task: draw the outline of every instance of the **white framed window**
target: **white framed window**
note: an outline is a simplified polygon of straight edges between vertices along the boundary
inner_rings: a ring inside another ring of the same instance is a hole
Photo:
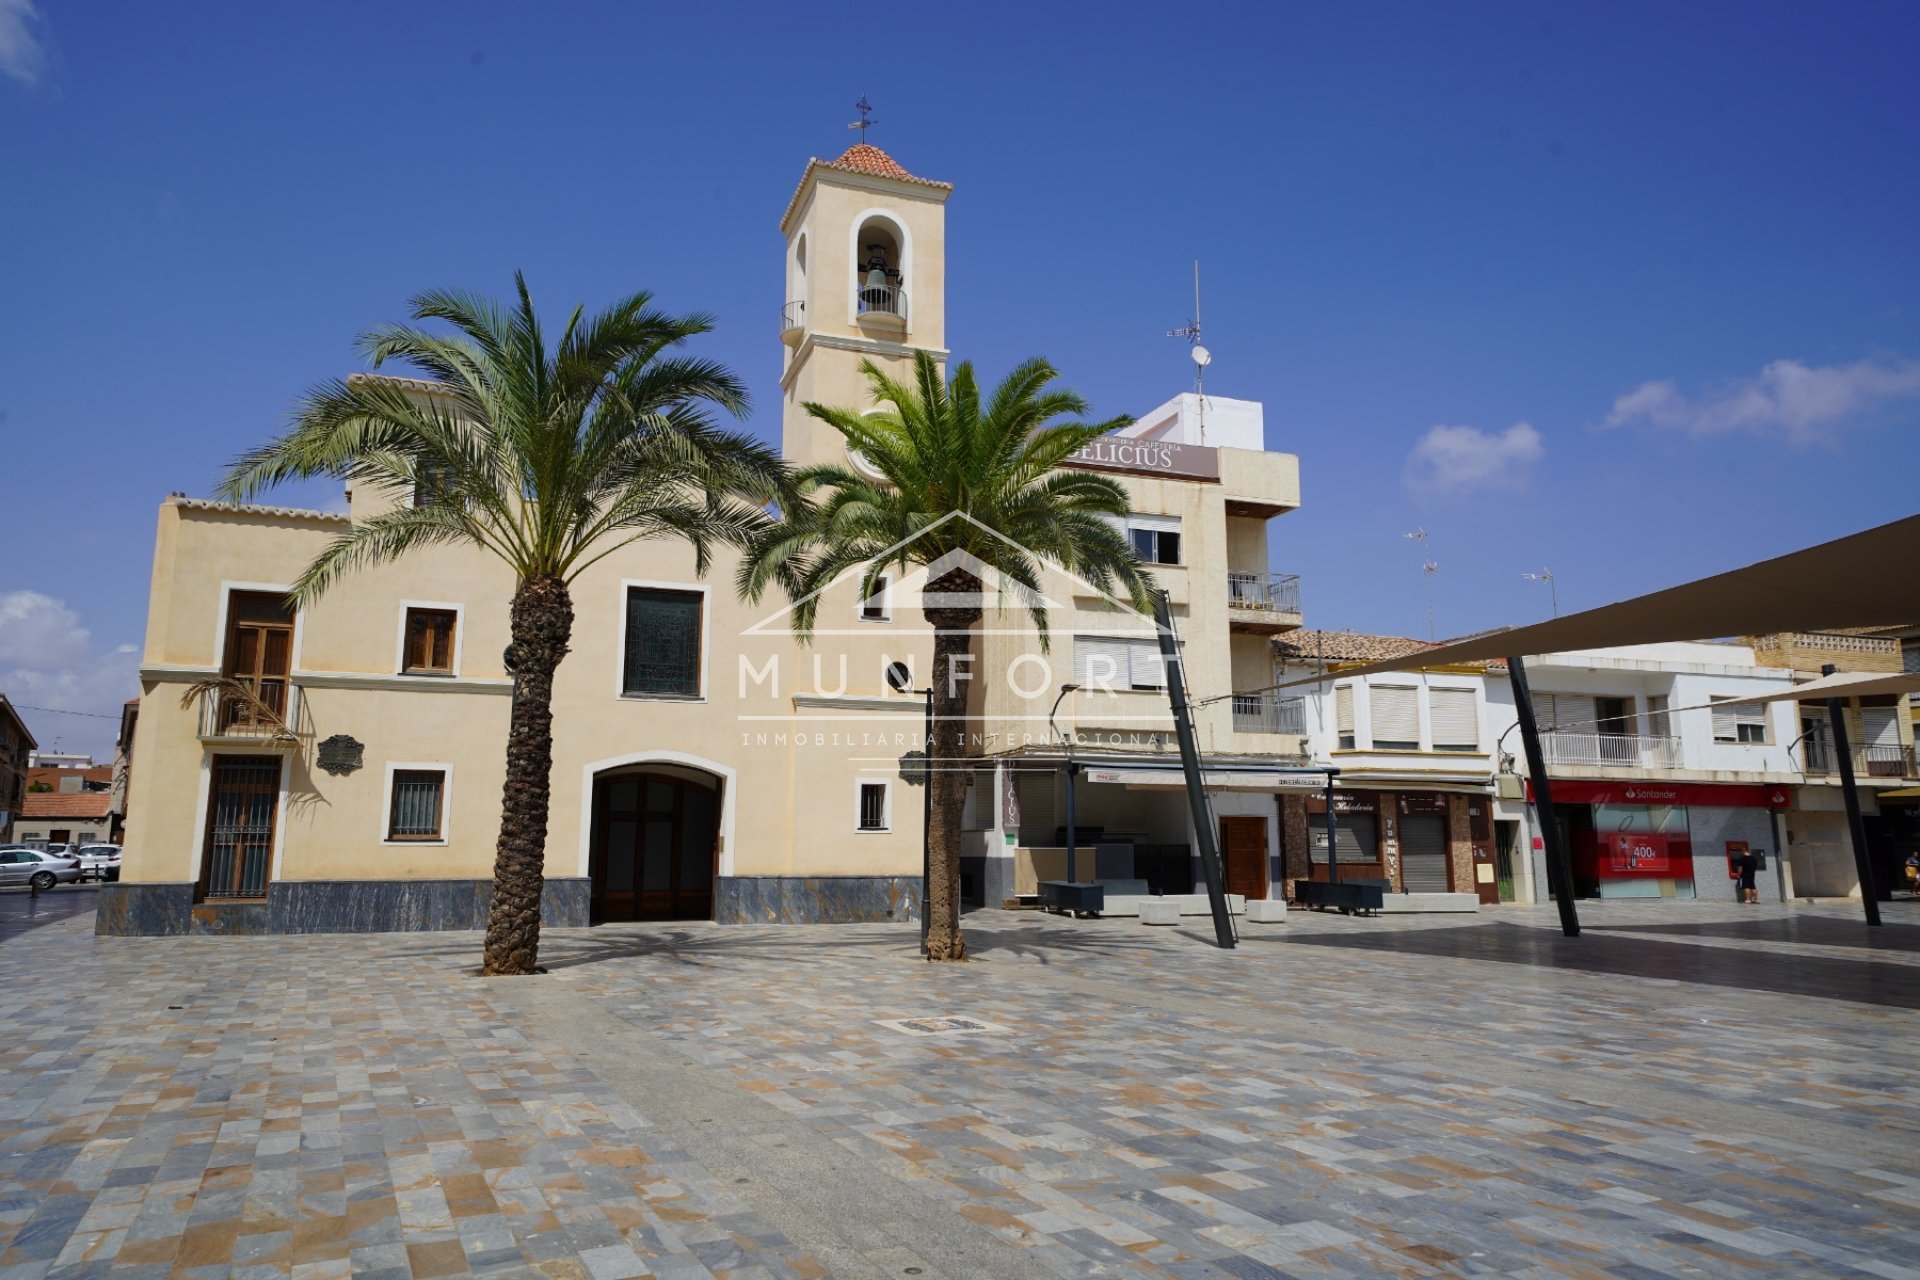
[[[418,763],[390,762],[386,767],[385,801],[381,815],[381,843],[387,845],[444,845],[448,843],[452,765],[442,762]]]
[[[1147,513],[1132,513],[1120,522],[1124,534],[1143,564],[1182,565],[1181,527],[1179,518],[1175,516]]]
[[[1166,685],[1164,661],[1157,639],[1076,636],[1074,643],[1075,681],[1088,690],[1106,692],[1165,689]]]
[[[870,622],[888,622],[891,617],[891,576],[883,574],[876,579],[873,593],[861,602],[860,620]]]
[[[1376,750],[1418,751],[1420,744],[1418,690],[1416,686],[1372,685],[1369,691],[1371,711],[1372,746]]]
[[[1338,685],[1335,690],[1337,749],[1351,750],[1356,748],[1354,696],[1353,685]]]
[[[891,780],[859,780],[856,789],[855,831],[862,833],[876,833],[890,831],[891,789]]]
[[[459,674],[463,635],[463,606],[455,603],[404,600],[399,603],[398,659],[396,669],[400,674],[454,676]]]
[[[1474,690],[1457,688],[1431,688],[1429,692],[1429,708],[1433,750],[1445,752],[1476,752],[1479,748],[1479,733],[1477,707]]]
[[[1731,697],[1715,697],[1710,699],[1714,741],[1743,744],[1763,744],[1768,742],[1767,715],[1763,704],[1737,702]]]

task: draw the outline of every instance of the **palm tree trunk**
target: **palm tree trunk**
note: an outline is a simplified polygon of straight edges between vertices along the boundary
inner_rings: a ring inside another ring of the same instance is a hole
[[[966,961],[968,951],[960,929],[960,850],[966,785],[961,762],[968,754],[967,693],[972,673],[955,660],[970,656],[972,629],[983,615],[977,603],[957,607],[953,596],[977,602],[981,588],[980,579],[965,570],[954,568],[926,586],[925,591],[935,602],[924,607],[924,614],[936,631],[932,675],[934,723],[928,753],[930,798],[928,900],[923,906],[929,925],[925,955],[929,961]]]
[[[546,575],[522,581],[512,601],[509,666],[515,678],[492,899],[484,947],[484,973],[489,976],[530,974],[536,972],[552,760],[552,698],[554,671],[567,652],[574,613],[565,583]]]

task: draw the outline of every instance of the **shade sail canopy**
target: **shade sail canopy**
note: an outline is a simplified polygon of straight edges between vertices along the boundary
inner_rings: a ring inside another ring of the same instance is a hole
[[[1856,534],[1697,581],[1541,623],[1473,636],[1342,671],[1343,676],[1404,670],[1580,650],[1771,633],[1901,625],[1920,619],[1920,594],[1913,575],[1920,564],[1920,514]],[[1287,684],[1311,683],[1325,678],[1317,675]]]
[[[1739,700],[1744,704],[1789,701],[1815,701],[1835,697],[1847,698],[1890,694],[1894,695],[1920,692],[1920,674],[1838,673],[1809,682],[1790,686],[1777,693]]]

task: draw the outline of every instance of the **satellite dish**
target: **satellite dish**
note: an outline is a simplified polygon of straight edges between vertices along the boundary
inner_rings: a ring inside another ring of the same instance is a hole
[[[913,683],[911,669],[905,662],[893,661],[887,666],[885,676],[888,686],[897,693],[906,693],[910,691]]]
[[[1203,368],[1209,365],[1211,360],[1211,353],[1203,346],[1196,344],[1191,349],[1191,357],[1195,364]]]

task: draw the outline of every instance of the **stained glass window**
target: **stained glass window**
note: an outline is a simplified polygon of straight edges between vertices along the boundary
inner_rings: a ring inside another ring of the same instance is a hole
[[[639,588],[629,588],[622,689],[628,694],[700,695],[701,599],[700,593]]]

